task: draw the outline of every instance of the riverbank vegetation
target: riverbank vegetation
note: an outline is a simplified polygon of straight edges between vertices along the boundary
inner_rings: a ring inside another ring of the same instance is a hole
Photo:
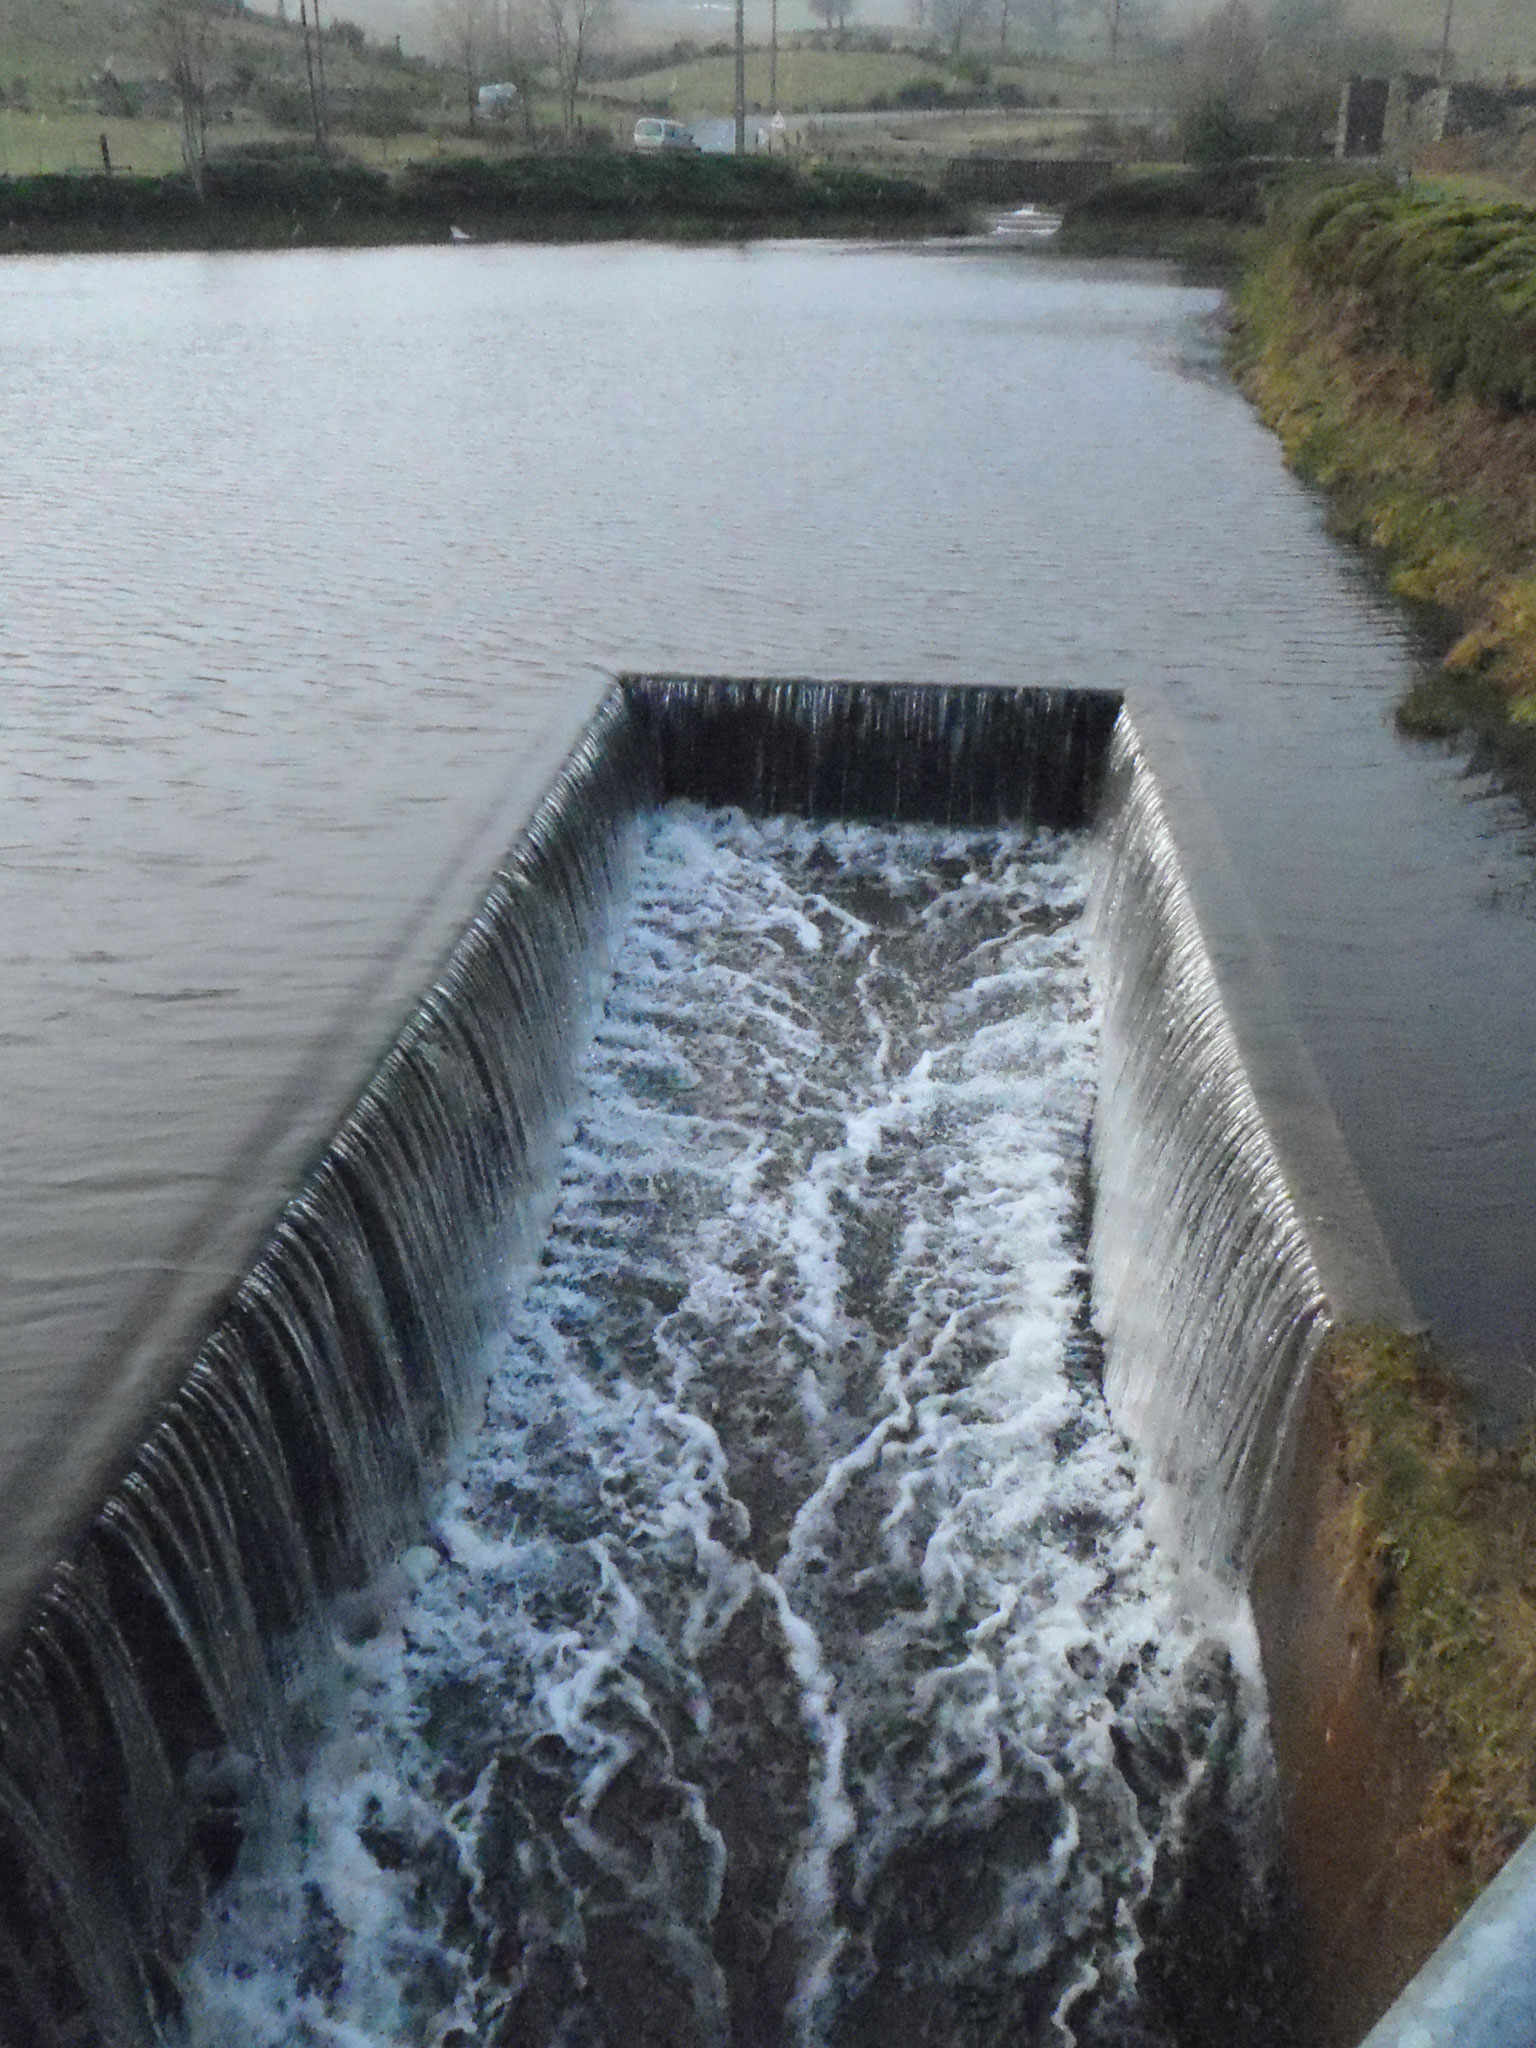
[[[800,167],[782,160],[609,152],[537,153],[495,160],[446,157],[408,165],[394,176],[334,157],[282,151],[209,160],[200,195],[189,177],[59,176],[0,180],[0,250],[53,252],[97,249],[271,247],[298,243],[345,244],[448,240],[450,233],[484,239],[733,238],[740,236],[904,233],[953,225],[957,218],[942,199],[920,185],[837,166]]]
[[[1336,529],[1377,551],[1396,593],[1415,607],[1444,650],[1443,671],[1414,688],[1399,712],[1406,730],[1443,735],[1467,726],[1501,730],[1521,768],[1536,760],[1536,304],[1536,207],[1514,199],[1475,201],[1427,193],[1379,180],[1356,181],[1279,210],[1237,293],[1234,356],[1240,379],[1299,471],[1326,491]]]
[[[1536,1588],[1530,1563],[1536,1552],[1536,1434],[1496,1447],[1478,1444],[1461,1395],[1422,1342],[1389,1330],[1337,1333],[1324,1354],[1321,1371],[1338,1419],[1339,1454],[1353,1503],[1349,1544],[1372,1592],[1383,1682],[1403,1706],[1437,1768],[1421,1824],[1444,1841],[1464,1879],[1463,1906],[1492,1877],[1536,1824]]]
[[[1116,178],[1069,206],[1054,245],[1060,253],[1079,255],[1149,255],[1176,261],[1230,266],[1243,260],[1266,220],[1269,195],[1279,173],[1271,166],[1241,161],[1230,165],[1159,168]]]

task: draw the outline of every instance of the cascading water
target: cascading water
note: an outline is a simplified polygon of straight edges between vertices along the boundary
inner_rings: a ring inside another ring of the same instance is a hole
[[[659,797],[739,806],[751,813],[952,823],[1018,822],[1073,830],[1094,818],[1121,699],[1111,691],[846,684],[833,682],[650,676],[625,678],[630,701],[653,749]]]
[[[1219,1959],[1189,1960],[1200,1883],[1223,1865],[1220,1930],[1228,1961],[1261,1926],[1265,1880],[1233,1847],[1258,1784],[1240,1684],[1222,1645],[1193,1628],[1141,1528],[1131,1461],[1104,1413],[1084,1311],[1076,1193],[1096,1047],[1083,934],[1090,849],[1047,834],[824,826],[683,811],[658,824],[594,1050],[541,1272],[514,1304],[486,1411],[432,1530],[357,1633],[352,1685],[309,1772],[282,1797],[225,1895],[187,1986],[197,2048],[317,2043],[719,2048],[732,2044],[1195,2043],[1232,1991]],[[1249,1984],[1248,2040],[1286,2038],[1274,1964]]]
[[[1089,852],[977,824],[1080,827],[1095,814],[1115,702],[1108,694],[630,679],[596,720],[448,964],[25,1629],[0,1689],[0,2027],[15,2048],[135,2048],[176,2036],[183,1997],[210,2041],[293,2017],[291,2040],[477,2042],[515,2014],[518,2041],[1255,2041],[1288,2002],[1257,1969],[1257,2007],[1236,2016],[1210,1956],[1264,1889],[1234,1815],[1255,1784],[1242,1686],[1221,1646],[1196,1633],[1136,1518],[1136,1485],[1099,1395],[1073,1193],[1090,1077],[1080,904]],[[1145,1392],[1168,1367],[1226,1475],[1196,1493],[1204,1551],[1240,1560],[1256,1474],[1316,1308],[1274,1249],[1284,1216],[1245,1136],[1225,1222],[1224,1162],[1188,1062],[1220,1042],[1219,1015],[1159,1011],[1150,977],[1208,972],[1124,754],[1125,794],[1104,925],[1141,963],[1109,978],[1108,1075],[1094,1126],[1114,1389],[1164,1477],[1178,1475],[1180,1433]],[[506,1290],[557,1194],[549,1170],[639,817],[661,798],[690,795],[752,809],[952,823],[881,839],[695,817],[658,840],[542,1269],[508,1323]],[[1149,1167],[1169,1194],[1158,1314],[1132,1316],[1122,1175]],[[420,1519],[492,1367],[491,1403],[427,1543],[388,1563]],[[190,1978],[181,1971],[208,1895],[235,1873]],[[1165,1134],[1148,1155],[1119,1126],[1145,1111]],[[1265,1311],[1257,1351],[1238,1324],[1237,1293]],[[1141,1061],[1124,1037],[1140,1015],[1163,1035]],[[1228,1445],[1221,1403],[1247,1417]]]
[[[1092,1239],[1095,1314],[1107,1347],[1106,1387],[1117,1422],[1137,1444],[1157,1493],[1159,1511],[1181,1549],[1230,1583],[1242,1585],[1312,1350],[1324,1330],[1326,1308],[1318,1273],[1222,1004],[1158,794],[1129,721],[1121,716],[1111,756],[1111,844],[1097,914],[1104,1026],[1092,1149],[1097,1202]]]
[[[581,1014],[599,986],[609,902],[623,883],[644,769],[632,721],[615,698],[583,739],[429,995],[368,1088],[100,1514],[46,1591],[13,1652],[0,1697],[0,2012],[13,2048],[149,2041],[176,2004],[173,1977],[211,1886],[229,1873],[251,1785],[284,1769],[280,1703],[284,1681],[316,1633],[325,1596],[366,1581],[410,1533],[432,1475],[479,1388],[509,1264],[527,1250],[548,1203],[545,1190]]]

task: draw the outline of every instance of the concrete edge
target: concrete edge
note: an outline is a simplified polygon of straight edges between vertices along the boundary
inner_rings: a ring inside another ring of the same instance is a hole
[[[1536,1836],[1532,1836],[1484,1891],[1362,2043],[1362,2048],[1528,2048],[1536,2039]]]
[[[1390,1252],[1311,1054],[1300,1035],[1274,963],[1211,807],[1187,759],[1167,737],[1143,725],[1129,705],[1124,714],[1136,743],[1155,778],[1215,980],[1299,1218],[1304,1226],[1335,1323],[1375,1323],[1417,1333],[1425,1327]]]
[[[532,736],[515,783],[470,821],[452,854],[413,911],[395,951],[409,954],[409,992],[366,1041],[354,1017],[337,1019],[275,1091],[271,1106],[238,1149],[228,1173],[228,1196],[201,1213],[196,1231],[170,1248],[169,1262],[94,1362],[78,1414],[34,1446],[18,1476],[0,1556],[0,1654],[13,1643],[31,1608],[137,1455],[163,1403],[172,1396],[355,1103],[440,978],[500,867],[531,826],[583,734],[619,688],[613,676],[603,674],[575,680],[556,711]],[[282,1133],[297,1161],[264,1197],[258,1184],[260,1163],[278,1149]]]
[[[1417,1334],[1426,1328],[1392,1256],[1309,1051],[1304,1043],[1214,815],[1188,762],[1167,737],[1145,731],[1128,708],[1126,720],[1158,787],[1224,1006],[1315,1258],[1334,1324],[1378,1324]],[[1432,1953],[1360,2044],[1362,2048],[1531,2048],[1536,2042],[1536,1839],[1533,1834]],[[1266,1661],[1288,1655],[1294,1618],[1274,1611],[1257,1618]],[[1255,1588],[1255,1608],[1274,1604]],[[1381,1788],[1365,1787],[1368,1801]]]

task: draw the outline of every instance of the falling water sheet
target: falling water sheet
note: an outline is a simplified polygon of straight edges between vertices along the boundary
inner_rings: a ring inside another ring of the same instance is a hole
[[[301,1769],[268,1800],[184,1978],[186,2034],[200,2048],[293,2044],[636,2048],[643,2044],[1157,2044],[1286,2039],[1284,1969],[1270,1914],[1261,1723],[1221,1637],[1190,1618],[1175,1574],[1144,1534],[1133,1462],[1103,1411],[1083,1275],[1082,1165],[1097,1034],[1083,914],[1097,859],[1092,845],[1054,835],[765,822],[678,806],[656,821],[583,1078],[543,1262],[510,1300],[479,1433],[460,1455],[430,1534],[388,1582],[341,1611],[338,1666],[294,1707]]]

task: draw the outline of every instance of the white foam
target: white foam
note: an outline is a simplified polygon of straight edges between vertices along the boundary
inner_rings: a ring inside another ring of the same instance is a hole
[[[1088,1375],[1066,1371],[1081,1293],[1073,1191],[1093,1087],[1096,1033],[1080,924],[1094,855],[1059,839],[768,821],[680,810],[657,826],[593,1049],[543,1267],[511,1303],[481,1432],[465,1452],[435,1522],[441,1548],[409,1552],[386,1626],[345,1657],[351,1692],[332,1700],[305,1780],[275,1797],[186,1977],[191,2035],[201,2048],[479,2041],[526,2009],[559,2015],[538,2041],[607,2043],[617,1975],[675,2012],[678,2042],[726,2043],[748,1935],[774,1963],[788,2041],[840,2041],[895,1973],[939,1998],[1046,1985],[1054,2039],[1075,2041],[1079,2015],[1134,1997],[1140,1908],[1199,1777],[1198,1761],[1132,1791],[1121,1752],[1211,1714],[1201,1694],[1210,1651],[1143,1529],[1135,1474]],[[770,1788],[776,1833],[762,1840],[754,1773]]]

